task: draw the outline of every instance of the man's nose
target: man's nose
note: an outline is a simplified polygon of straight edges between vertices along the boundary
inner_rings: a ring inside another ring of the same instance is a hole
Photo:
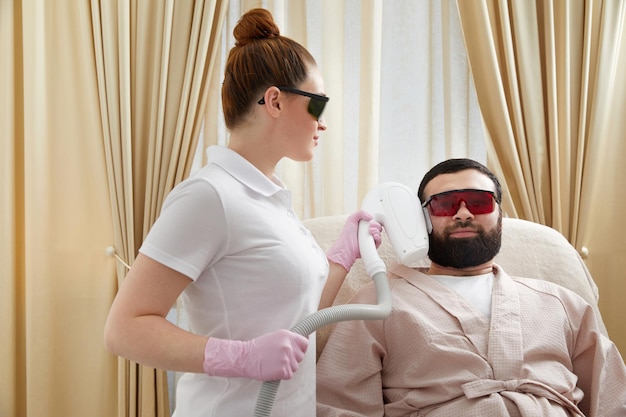
[[[455,219],[465,220],[474,218],[474,216],[472,212],[468,209],[466,204],[465,201],[461,201],[459,208],[454,216]]]

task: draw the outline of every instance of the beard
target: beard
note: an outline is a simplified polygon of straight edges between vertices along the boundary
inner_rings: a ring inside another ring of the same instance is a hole
[[[445,267],[449,267],[459,269],[474,267],[490,261],[496,256],[500,249],[501,243],[502,221],[500,217],[496,226],[491,230],[487,231],[482,227],[471,222],[460,222],[451,227],[445,229],[442,234],[437,234],[433,231],[429,236],[429,247],[428,256],[432,262]],[[468,227],[473,227],[479,235],[467,238],[450,238],[448,234],[458,228],[465,228]]]

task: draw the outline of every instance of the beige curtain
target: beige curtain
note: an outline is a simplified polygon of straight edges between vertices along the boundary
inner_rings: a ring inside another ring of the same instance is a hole
[[[508,193],[507,210],[513,215],[553,226],[575,243],[580,228],[584,194],[592,191],[584,188],[586,178],[601,166],[593,149],[600,149],[608,139],[605,130],[605,116],[613,103],[615,78],[624,74],[616,67],[626,4],[622,1],[591,0],[574,2],[566,0],[535,1],[459,0],[458,4],[471,67],[490,145],[490,156],[501,171]]]
[[[114,230],[115,245],[118,255],[129,264],[133,261],[141,242],[158,216],[163,200],[172,188],[190,173],[212,72],[214,68],[216,46],[228,2],[203,0],[184,2],[166,1],[154,2],[138,1],[128,2],[94,1],[92,7],[98,86]],[[168,416],[169,411],[166,373],[119,359],[118,378],[118,416]],[[123,280],[126,270],[124,263],[119,262],[117,272],[117,282]]]
[[[104,255],[104,249],[112,240],[109,202],[97,97],[89,5],[86,1],[54,2],[42,0],[0,1],[0,144],[0,416],[20,417],[113,416],[117,407],[106,383],[115,381],[113,358],[103,351],[102,331],[113,289],[114,263]]]
[[[121,361],[104,351],[101,335],[108,310],[125,269],[104,254],[107,246],[115,246],[121,259],[131,262],[144,234],[154,220],[167,191],[187,175],[199,131],[215,54],[227,1],[75,1],[17,0],[0,2],[0,133],[0,335],[0,416],[22,417],[115,416],[168,416],[167,386],[162,373]]]
[[[24,306],[22,300],[24,271],[18,272],[24,256],[23,249],[16,245],[16,239],[23,240],[23,206],[18,203],[17,189],[24,180],[20,173],[24,171],[23,144],[24,135],[16,133],[23,127],[23,113],[16,104],[22,83],[15,65],[16,52],[20,46],[20,41],[16,40],[17,31],[21,30],[21,23],[17,15],[19,11],[12,2],[1,2],[0,7],[0,56],[5,57],[7,64],[0,65],[0,88],[3,92],[0,96],[0,130],[2,136],[0,140],[0,358],[0,380],[4,381],[0,390],[0,415],[17,415],[19,404],[24,402],[17,396],[24,396],[17,384],[9,381],[18,381],[18,377],[24,365],[23,354],[24,343],[18,337],[24,330],[20,328],[18,313]]]
[[[594,269],[591,256],[603,256],[597,244],[624,247],[623,233],[614,228],[601,237],[597,233],[599,216],[606,216],[606,202],[615,201],[613,196],[623,194],[623,186],[606,181],[616,174],[606,168],[613,165],[624,174],[623,161],[624,153],[608,151],[622,149],[623,129],[619,124],[624,117],[624,67],[623,51],[626,2],[609,0],[540,0],[534,1],[458,0],[458,7],[470,64],[488,139],[488,159],[503,181],[506,191],[504,206],[509,215],[547,224],[562,232],[585,257],[600,288],[600,300],[609,332],[624,353],[626,349],[626,339],[623,327],[624,307],[619,317],[613,304],[604,304],[604,297],[616,291],[624,295],[626,287],[615,282],[618,258],[609,258],[610,264]]]

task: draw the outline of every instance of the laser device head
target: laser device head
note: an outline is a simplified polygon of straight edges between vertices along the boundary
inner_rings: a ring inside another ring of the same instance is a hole
[[[387,236],[400,262],[405,265],[411,267],[418,266],[420,260],[426,257],[428,252],[428,226],[427,219],[416,194],[403,184],[392,182],[386,182],[378,185],[367,194],[363,201],[362,208],[372,214],[374,219],[383,225]],[[361,245],[361,255],[369,272],[368,250]],[[372,259],[379,256],[371,254]],[[359,243],[364,239],[359,238]]]

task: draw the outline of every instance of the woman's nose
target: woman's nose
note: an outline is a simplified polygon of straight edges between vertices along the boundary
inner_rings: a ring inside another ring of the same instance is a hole
[[[322,130],[323,131],[327,129],[327,126],[324,118],[322,117],[321,116],[318,120],[318,130]]]

